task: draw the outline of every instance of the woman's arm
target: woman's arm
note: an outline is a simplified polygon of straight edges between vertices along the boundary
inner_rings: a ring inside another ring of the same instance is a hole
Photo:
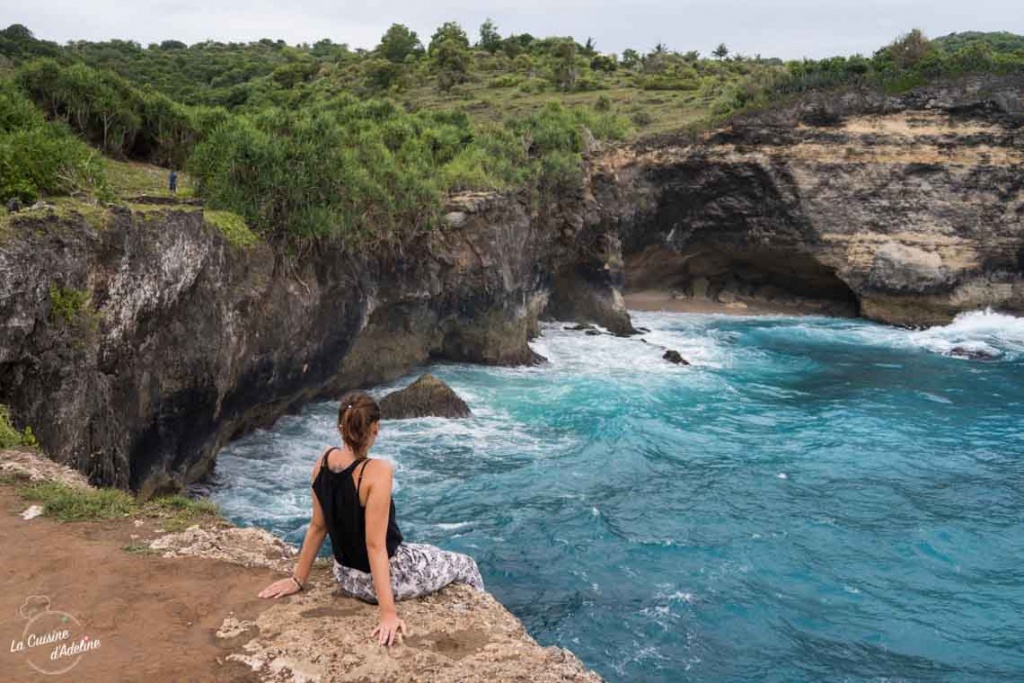
[[[277,581],[264,589],[259,594],[260,598],[278,598],[300,591],[300,585],[306,584],[313,563],[319,553],[327,533],[324,516],[315,491],[312,495],[312,517],[305,536],[297,563],[292,575],[299,583],[291,577]],[[320,463],[319,459],[314,467],[312,477],[314,481]]]
[[[404,621],[398,618],[391,586],[389,560],[387,552],[386,537],[389,518],[393,478],[393,471],[391,465],[385,461],[374,461],[374,472],[369,481],[365,511],[367,549],[373,583],[380,610],[380,622],[370,635],[377,635],[379,645],[391,645],[400,631],[404,634],[406,627]],[[364,466],[364,473],[370,462]]]

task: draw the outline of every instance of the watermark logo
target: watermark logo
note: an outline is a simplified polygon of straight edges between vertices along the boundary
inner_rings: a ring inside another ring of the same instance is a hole
[[[21,639],[11,640],[10,652],[23,658],[37,672],[48,675],[57,675],[67,673],[77,665],[84,654],[100,648],[101,641],[88,635],[80,621],[68,613],[51,609],[50,599],[46,596],[28,596],[19,610],[19,615],[26,620]]]

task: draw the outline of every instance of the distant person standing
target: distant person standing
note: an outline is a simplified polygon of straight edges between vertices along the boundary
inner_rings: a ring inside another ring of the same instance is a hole
[[[177,186],[178,176],[176,170],[172,169],[169,174],[168,182],[169,190],[172,194],[176,194],[177,190]]]

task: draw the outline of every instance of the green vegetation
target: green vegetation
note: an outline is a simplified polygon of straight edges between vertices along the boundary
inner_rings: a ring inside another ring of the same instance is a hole
[[[30,426],[27,425],[23,431],[18,430],[12,425],[9,408],[5,405],[0,404],[0,449],[23,447],[35,448],[39,445]]]
[[[228,240],[232,244],[238,247],[245,248],[252,246],[259,241],[258,237],[250,230],[243,217],[228,211],[204,210],[204,219],[219,230]]]
[[[117,161],[104,157],[104,171],[110,191],[115,197],[130,198],[144,196],[169,198],[173,196],[168,189],[168,170],[148,164],[130,161]],[[191,177],[179,170],[178,191],[176,197],[191,198],[194,194]]]
[[[24,203],[34,202],[43,194],[61,195],[83,190],[101,193],[105,187],[103,171],[99,161],[99,155],[74,136],[68,127],[59,122],[48,122],[28,98],[8,82],[0,82],[0,200],[16,197]]]
[[[52,282],[49,288],[50,311],[51,319],[68,325],[75,321],[81,311],[90,305],[91,295],[89,291],[62,287]]]
[[[131,514],[135,508],[134,500],[128,493],[115,489],[89,489],[73,487],[59,482],[46,481],[30,483],[19,487],[19,493],[23,499],[43,504],[44,514],[63,522],[104,520],[125,517]]]
[[[166,196],[166,169],[189,170],[182,189],[205,200],[208,220],[238,245],[251,244],[254,236],[285,247],[337,239],[353,243],[393,244],[418,231],[437,229],[445,195],[463,190],[526,189],[538,198],[578,188],[585,139],[616,140],[718,124],[738,113],[775,105],[813,90],[858,88],[897,92],[932,81],[975,73],[1024,72],[1024,38],[1010,34],[955,34],[932,42],[915,30],[872,55],[786,62],[737,54],[723,43],[708,57],[659,45],[648,51],[629,49],[620,55],[600,53],[593,42],[566,37],[504,36],[490,19],[479,28],[477,42],[456,22],[443,23],[425,42],[405,25],[391,25],[374,50],[354,50],[328,40],[294,46],[269,40],[240,44],[209,41],[190,46],[173,40],[144,46],[128,41],[54,43],[36,39],[24,26],[13,25],[0,34],[0,200],[84,192],[105,201],[148,195]],[[85,143],[104,152],[103,161]]]
[[[99,489],[73,486],[55,481],[32,482],[16,481],[14,485],[23,499],[42,504],[45,515],[62,522],[97,521],[131,517],[143,517],[155,520],[165,531],[179,531],[201,522],[219,521],[216,505],[208,501],[190,499],[183,496],[164,497],[141,503],[129,494],[118,489]]]
[[[744,88],[733,92],[730,99],[723,101],[725,113],[755,106],[768,106],[785,97],[815,90],[852,87],[873,88],[896,94],[935,81],[980,73],[999,74],[1024,73],[1024,37],[1010,34],[956,34],[930,42],[919,30],[914,30],[867,58],[859,56],[787,63],[785,70],[766,83],[747,83]]]

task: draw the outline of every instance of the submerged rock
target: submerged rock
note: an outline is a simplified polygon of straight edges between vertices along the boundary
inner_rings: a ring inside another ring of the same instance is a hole
[[[471,416],[471,412],[467,404],[446,384],[430,374],[425,374],[406,388],[390,393],[380,401],[381,415],[382,419],[402,419],[431,416],[451,418],[462,418]]]
[[[671,363],[679,365],[690,365],[690,363],[684,359],[678,351],[669,349],[664,353],[663,359]]]
[[[999,359],[1000,352],[986,349],[973,349],[961,346],[957,346],[949,350],[945,355],[952,357],[983,361],[994,361]]]

